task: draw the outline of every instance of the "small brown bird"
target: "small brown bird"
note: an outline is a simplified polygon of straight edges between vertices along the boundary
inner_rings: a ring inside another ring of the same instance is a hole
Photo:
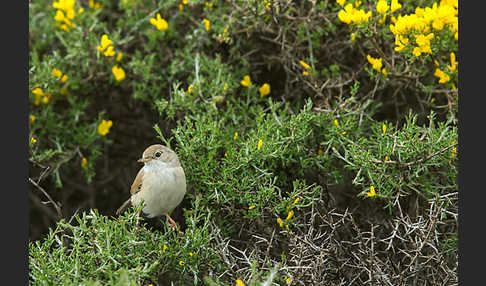
[[[131,197],[116,211],[117,215],[121,214],[129,205],[139,205],[143,200],[144,205],[142,212],[150,218],[162,215],[166,216],[168,220],[167,222],[173,229],[177,229],[177,224],[169,215],[181,202],[186,192],[186,180],[184,171],[176,153],[165,146],[159,144],[155,144],[148,147],[143,153],[142,158],[137,162],[143,162],[144,166],[139,171],[130,189]]]

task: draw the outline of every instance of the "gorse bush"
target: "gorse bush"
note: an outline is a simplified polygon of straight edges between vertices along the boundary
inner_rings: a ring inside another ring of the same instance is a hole
[[[437,284],[457,283],[457,159],[458,1],[198,1],[194,0],[158,1],[131,0],[113,1],[46,0],[29,3],[29,144],[31,220],[29,250],[29,273],[31,284],[96,285],[187,285],[255,285],[275,283],[282,285],[359,285],[428,283]],[[184,234],[180,236],[159,222],[138,218],[135,206],[117,218],[112,215],[129,194],[128,189],[138,170],[136,162],[147,145],[161,142],[176,151],[187,176],[188,193],[173,215]]]

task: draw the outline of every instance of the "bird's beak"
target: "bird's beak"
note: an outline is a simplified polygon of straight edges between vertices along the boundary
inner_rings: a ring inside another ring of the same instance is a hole
[[[141,158],[137,160],[138,162],[145,163],[153,159],[149,157],[144,157],[146,158]]]

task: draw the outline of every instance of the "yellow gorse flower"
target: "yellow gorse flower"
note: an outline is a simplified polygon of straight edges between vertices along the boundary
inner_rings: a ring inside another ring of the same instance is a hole
[[[248,209],[251,210],[255,208],[255,205],[251,205],[251,207],[250,205]]]
[[[290,220],[293,216],[294,215],[294,211],[292,209],[288,214],[286,220]]]
[[[62,76],[62,72],[59,70],[55,68],[52,70],[52,75],[56,76],[57,78],[61,78]]]
[[[33,115],[30,115],[29,122],[31,125],[36,119],[37,118]]]
[[[389,8],[389,6],[386,0],[379,0],[376,6],[376,9],[378,13],[382,14],[386,14]]]
[[[426,35],[423,34],[415,35],[415,39],[416,43],[418,46],[413,49],[413,54],[418,57],[419,56],[423,53],[427,53],[431,54],[432,52],[430,45],[430,41],[434,38],[434,33],[430,33]]]
[[[104,34],[103,34],[101,38],[101,40],[100,45],[97,46],[97,50],[101,52],[105,51],[105,49],[106,49],[112,44],[112,40],[109,39],[108,35]]]
[[[369,55],[367,55],[367,59],[370,64],[372,65],[373,69],[377,70],[377,71],[381,72],[382,64],[382,58],[374,58]]]
[[[263,142],[261,138],[258,142],[257,149],[258,150],[260,150],[263,144]]]
[[[245,286],[245,284],[241,279],[237,279],[236,281],[236,285],[239,286]]]
[[[246,75],[242,78],[244,79],[240,81],[241,85],[246,86],[244,87],[249,87],[251,84],[251,79],[249,75]]]
[[[346,1],[347,0],[336,0],[337,3],[341,6],[343,6]]]
[[[168,248],[167,245],[164,244],[163,247],[162,252],[165,253],[167,248]]]
[[[234,134],[233,140],[234,140],[235,142],[238,137],[238,133],[236,130]]]
[[[109,133],[109,131],[112,125],[113,124],[111,120],[109,120],[107,121],[103,119],[99,124],[97,128],[98,133],[102,136],[104,136]]]
[[[278,218],[277,217],[277,222],[281,228],[282,226],[283,228],[283,223],[282,219]]]
[[[47,104],[49,100],[50,95],[45,93],[44,92],[42,89],[37,87],[33,90],[32,91],[35,97],[34,102],[35,105],[39,105],[41,101],[45,104]]]
[[[117,62],[121,61],[123,57],[124,54],[122,52],[118,52],[116,59]]]
[[[368,22],[370,17],[371,17],[372,13],[371,11],[366,12],[362,9],[358,9],[354,8],[352,4],[350,3],[343,7],[345,8],[339,11],[337,15],[340,21],[349,24],[353,23],[354,24],[358,24],[362,22]]]
[[[260,90],[258,90],[261,96],[262,97],[263,97],[269,94],[270,92],[270,85],[268,83],[264,83],[259,89]]]
[[[376,196],[376,194],[374,186],[370,186],[370,191],[371,192],[367,193],[367,197],[372,197]]]
[[[203,19],[203,20],[205,27],[206,31],[209,31],[210,29],[210,21],[206,19]]]
[[[88,164],[87,160],[84,156],[81,161],[81,167],[84,168],[88,165]]]
[[[56,2],[53,2],[52,6],[57,9],[56,14],[54,18],[56,22],[59,26],[62,29],[66,31],[70,29],[68,28],[74,27],[74,23],[72,21],[75,17],[76,13],[74,9],[75,4],[75,0],[60,0]]]
[[[312,68],[305,62],[301,60],[300,62],[299,62],[301,66],[308,70]]]
[[[401,8],[403,6],[397,1],[399,0],[392,0],[391,3],[390,7],[391,11],[391,13],[393,13],[397,10]]]
[[[89,7],[91,8],[98,9],[102,9],[103,7],[101,3],[96,2],[93,0],[89,0]]]
[[[451,64],[447,66],[449,70],[453,72],[454,70],[455,72],[458,63],[456,61],[456,57],[454,52],[451,52],[450,55],[450,60]]]
[[[413,34],[428,34],[433,30],[440,30],[447,29],[453,34],[455,39],[458,40],[458,0],[453,0],[449,1],[440,1],[440,3],[435,3],[430,7],[421,8],[419,7],[415,8],[415,13],[408,15],[399,15],[394,23],[390,25],[390,30],[395,36],[399,35],[406,36]],[[392,13],[394,9],[398,9],[402,6],[396,1],[392,1]],[[426,48],[428,45],[424,45],[418,49],[414,49],[414,54],[422,53],[421,49]]]
[[[382,128],[383,135],[385,135],[385,134],[387,130],[387,126],[384,124],[383,123]]]
[[[33,137],[31,137],[30,141],[31,143],[35,143],[38,141]]]
[[[438,77],[439,79],[439,83],[445,83],[449,82],[450,78],[448,74],[447,74],[443,71],[441,69],[437,68],[435,71],[434,76]]]
[[[160,13],[157,13],[156,16],[156,18],[152,18],[150,19],[150,23],[154,26],[159,30],[164,31],[168,29],[168,25],[167,21],[160,16]]]
[[[119,67],[116,65],[112,67],[112,72],[115,77],[116,81],[122,81],[124,79],[126,75],[124,70],[122,69],[124,68]]]

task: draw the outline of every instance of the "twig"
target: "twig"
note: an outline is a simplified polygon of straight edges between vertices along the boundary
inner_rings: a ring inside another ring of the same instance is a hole
[[[53,204],[56,210],[59,217],[60,218],[62,218],[62,213],[60,208],[59,205],[54,202],[54,201],[46,191],[34,181],[30,178],[29,177],[29,182],[33,184],[36,187],[48,198],[49,202]]]

